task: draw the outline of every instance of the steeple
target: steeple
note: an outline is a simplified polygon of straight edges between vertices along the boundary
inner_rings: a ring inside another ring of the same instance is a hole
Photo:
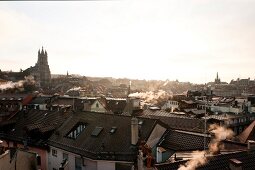
[[[44,55],[43,46],[42,47],[41,54]]]
[[[38,55],[40,55],[40,48],[38,51]]]
[[[215,82],[215,84],[220,84],[221,83],[218,75],[218,73],[217,71]]]

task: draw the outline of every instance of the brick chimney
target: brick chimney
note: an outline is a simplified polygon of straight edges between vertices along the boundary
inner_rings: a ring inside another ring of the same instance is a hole
[[[132,145],[136,145],[138,140],[138,119],[135,117],[134,116],[131,120],[131,143]]]

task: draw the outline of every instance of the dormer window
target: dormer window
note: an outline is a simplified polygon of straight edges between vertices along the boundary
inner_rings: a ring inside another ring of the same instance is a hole
[[[77,123],[74,127],[73,127],[71,131],[69,131],[69,132],[66,136],[66,137],[74,139],[76,139],[86,127],[86,124],[82,122]]]

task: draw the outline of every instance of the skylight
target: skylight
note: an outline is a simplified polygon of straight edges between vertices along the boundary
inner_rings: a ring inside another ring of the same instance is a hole
[[[80,122],[76,124],[72,129],[66,136],[69,138],[76,139],[86,127],[86,124],[82,122]]]
[[[91,135],[91,136],[95,136],[95,137],[99,135],[103,129],[103,127],[99,127],[97,126],[93,131]]]
[[[116,132],[117,128],[118,127],[112,127],[110,131],[110,134],[112,134]]]

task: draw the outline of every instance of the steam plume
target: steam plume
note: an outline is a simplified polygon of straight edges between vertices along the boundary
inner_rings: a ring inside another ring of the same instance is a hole
[[[171,95],[166,92],[163,90],[159,90],[155,92],[151,91],[138,93],[140,92],[138,92],[130,94],[129,93],[129,97],[136,97],[144,100],[146,104],[147,103],[151,103],[154,104],[158,103],[159,100],[167,100]]]
[[[213,138],[209,144],[209,150],[207,151],[194,151],[192,155],[192,159],[185,163],[185,165],[181,165],[178,169],[179,170],[194,170],[198,167],[204,165],[209,161],[209,157],[206,157],[206,154],[215,154],[219,152],[224,146],[220,142],[226,139],[230,139],[233,137],[234,133],[231,129],[227,129],[224,127],[214,124],[213,124],[209,126],[209,131],[213,133],[214,133],[215,137]]]
[[[19,88],[23,86],[23,81],[15,82],[10,81],[6,83],[0,85],[0,90],[4,90],[8,89]]]
[[[67,93],[71,91],[78,91],[82,88],[80,87],[76,87],[72,88],[68,90],[67,90],[66,94]]]
[[[24,87],[24,84],[28,84],[31,85],[35,84],[35,82],[33,76],[28,76],[24,78],[26,79],[25,80],[21,80],[17,82],[8,81],[7,83],[0,84],[0,90],[6,90],[11,89],[20,88]]]

